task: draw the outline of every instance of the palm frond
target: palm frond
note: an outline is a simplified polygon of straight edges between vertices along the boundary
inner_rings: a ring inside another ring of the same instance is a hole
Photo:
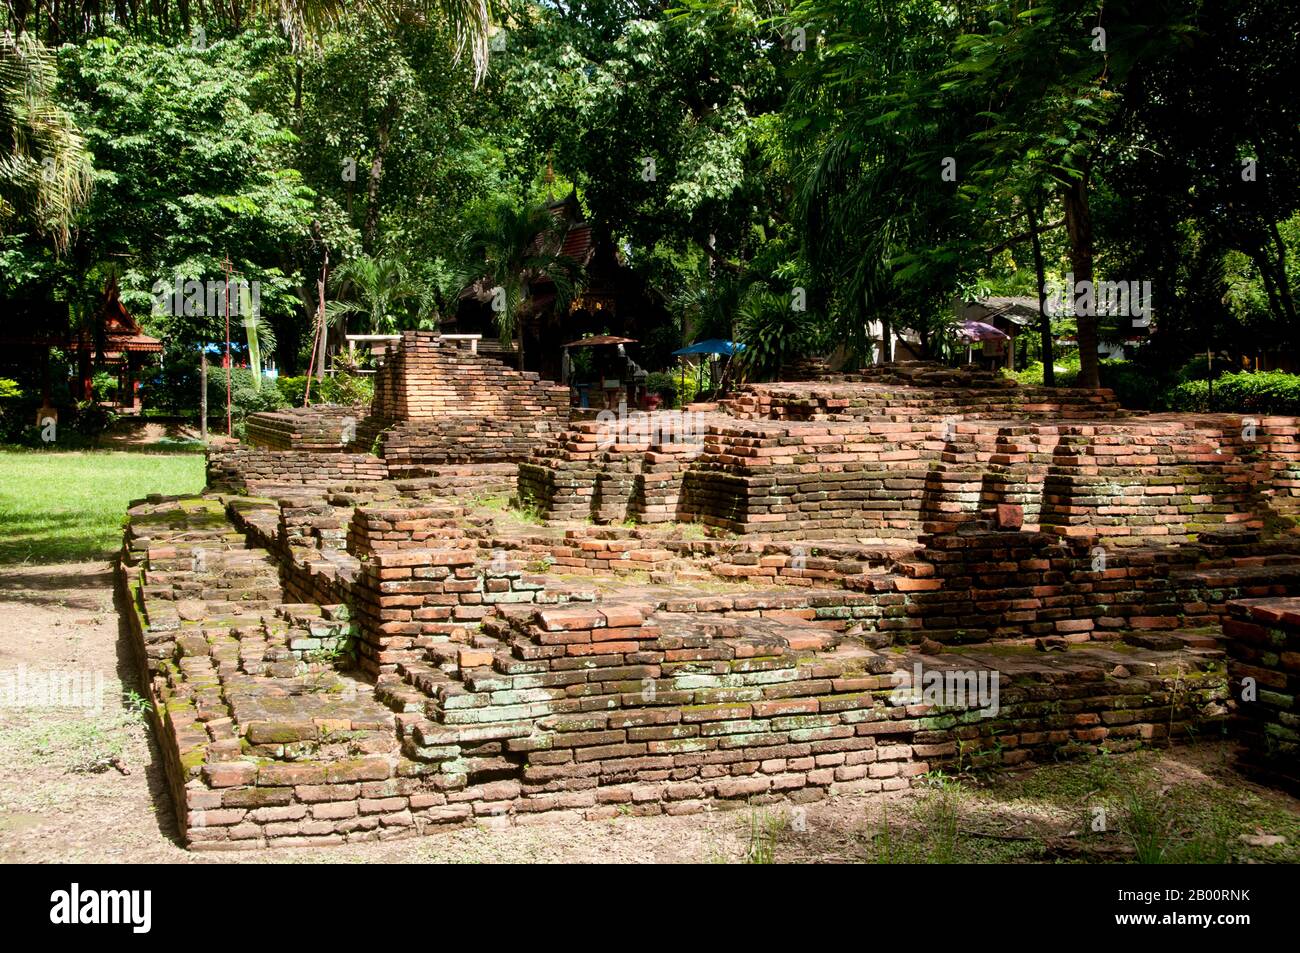
[[[68,246],[75,212],[88,200],[93,174],[83,138],[70,116],[57,104],[55,64],[49,52],[30,32],[15,36],[7,31],[0,35],[0,144],[0,230],[15,224],[49,235],[60,253]]]

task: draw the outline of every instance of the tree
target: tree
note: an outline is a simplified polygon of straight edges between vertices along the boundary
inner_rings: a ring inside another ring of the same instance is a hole
[[[60,294],[76,310],[100,291],[97,282],[81,289],[84,278],[108,266],[120,274],[123,302],[166,342],[168,362],[193,352],[197,344],[224,338],[224,312],[204,296],[201,307],[179,307],[174,290],[177,281],[224,282],[224,259],[233,262],[235,281],[256,284],[260,320],[269,321],[281,346],[295,347],[300,335],[294,251],[310,242],[314,195],[288,163],[293,134],[259,105],[261,68],[287,48],[283,41],[258,32],[198,49],[187,45],[169,48],[102,38],[60,51],[65,101],[82,129],[95,162],[95,190],[79,218]]]
[[[1131,146],[1107,150],[1097,168],[1103,185],[1095,210],[1101,258],[1109,270],[1152,278],[1158,308],[1157,334],[1162,351],[1175,363],[1219,345],[1249,349],[1251,344],[1295,351],[1300,335],[1297,308],[1294,214],[1300,209],[1300,105],[1290,91],[1300,82],[1300,7],[1275,0],[1227,0],[1201,7],[1186,42],[1175,46],[1131,78],[1116,125],[1115,140]]]
[[[344,262],[332,275],[337,290],[350,293],[353,300],[336,300],[326,304],[326,317],[346,328],[346,317],[357,314],[366,320],[369,334],[392,334],[408,326],[413,318],[416,326],[423,326],[432,309],[433,299],[423,284],[413,281],[406,265],[399,259],[361,255]]]
[[[562,235],[556,219],[546,206],[517,206],[502,203],[468,239],[469,261],[483,263],[487,271],[479,283],[488,294],[501,342],[507,346],[520,329],[520,322],[527,308],[530,284],[540,278],[549,279],[556,289],[558,301],[562,304],[572,296],[579,274],[578,263],[558,252]],[[520,369],[524,367],[524,340],[520,332]]]
[[[1095,277],[1095,235],[1090,199],[1096,164],[1107,141],[1128,80],[1141,67],[1160,58],[1192,28],[1183,19],[1194,5],[1113,2],[1103,5],[1082,0],[1042,0],[1030,8],[1007,2],[986,3],[980,31],[965,34],[954,45],[955,60],[940,76],[939,92],[958,91],[963,101],[984,104],[971,170],[974,177],[998,182],[1022,167],[1026,152],[1032,150],[1038,161],[1031,174],[1047,173],[1062,204],[1072,274],[1077,285],[1092,285]],[[1081,387],[1098,387],[1098,315],[1092,308],[1077,313]]]
[[[53,57],[31,34],[5,34],[0,35],[0,233],[30,228],[50,236],[59,252],[67,248],[73,216],[88,197],[91,184],[90,163],[83,138],[70,117],[55,98],[56,77]]]
[[[186,0],[129,0],[89,0],[77,4],[48,0],[35,0],[31,3],[10,3],[4,15],[14,33],[25,33],[30,19],[37,30],[43,20],[50,45],[81,37],[102,35],[114,27],[150,39],[194,38],[195,45],[206,45],[209,39],[233,36],[248,28],[278,23],[298,50],[310,45],[341,23],[347,13],[359,11],[381,18],[392,26],[404,21],[440,21],[453,33],[457,59],[468,54],[477,84],[487,72],[491,0],[237,0],[211,5],[199,4],[197,10]]]
[[[666,14],[658,3],[606,2],[576,6],[571,14],[544,12],[520,26],[515,48],[523,47],[529,55],[503,61],[503,75],[510,80],[535,155],[553,155],[555,169],[575,183],[593,220],[640,251],[663,244],[679,249],[690,245],[713,260],[718,268],[737,271],[786,217],[779,135],[765,119],[775,119],[784,97],[779,68],[790,55],[773,42],[772,31],[749,5],[690,3]]]
[[[880,321],[886,361],[894,330],[914,327],[925,339],[942,319],[953,293],[981,262],[983,221],[961,184],[946,172],[962,163],[953,146],[974,131],[969,111],[945,107],[924,93],[927,78],[941,69],[960,26],[942,4],[930,2],[866,5],[840,0],[812,0],[796,7],[782,22],[783,30],[804,30],[809,49],[794,61],[792,94],[788,109],[798,166],[795,205],[817,298],[825,302],[842,342],[859,358],[869,355],[868,322]]]

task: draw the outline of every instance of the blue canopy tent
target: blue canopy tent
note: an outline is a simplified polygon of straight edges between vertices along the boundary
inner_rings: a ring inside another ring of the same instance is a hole
[[[715,358],[719,356],[726,356],[729,363],[731,358],[745,348],[745,344],[721,339],[706,339],[672,352],[674,356],[684,357],[695,355],[705,355]],[[697,370],[697,392],[702,383],[700,379],[703,363],[702,361]],[[682,385],[684,391],[685,367],[683,364],[682,375]]]
[[[732,356],[745,348],[745,344],[718,339],[708,339],[691,345],[673,352],[673,356],[681,356],[701,354]]]

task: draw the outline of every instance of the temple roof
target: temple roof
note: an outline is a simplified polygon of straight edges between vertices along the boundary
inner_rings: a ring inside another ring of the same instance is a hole
[[[115,278],[111,278],[105,289],[104,297],[97,312],[97,318],[105,333],[104,354],[128,352],[162,353],[163,346],[160,340],[145,334],[121,301],[119,289]],[[75,351],[94,347],[94,336],[83,330],[69,341],[69,349]]]

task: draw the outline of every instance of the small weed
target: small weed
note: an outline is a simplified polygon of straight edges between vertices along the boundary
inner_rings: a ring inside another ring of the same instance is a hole
[[[787,820],[784,816],[771,814],[765,810],[751,811],[749,841],[745,856],[745,862],[752,864],[774,864],[779,835],[785,830]]]
[[[1134,848],[1136,862],[1143,864],[1227,863],[1231,861],[1230,831],[1225,820],[1215,815],[1193,818],[1172,809],[1164,794],[1148,786],[1131,789],[1125,798],[1121,830]]]
[[[534,504],[515,501],[509,512],[518,520],[528,525],[545,526],[547,521],[546,517],[542,510]]]

